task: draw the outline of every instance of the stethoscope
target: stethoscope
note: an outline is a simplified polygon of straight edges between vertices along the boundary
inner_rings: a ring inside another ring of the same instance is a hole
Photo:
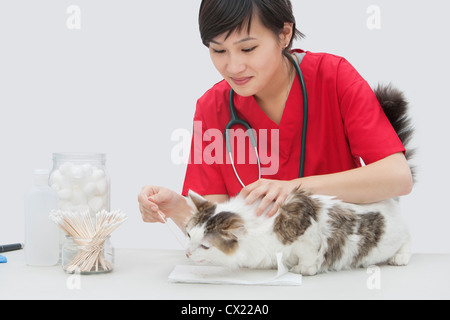
[[[227,125],[225,131],[225,136],[227,152],[229,156],[231,165],[232,165],[234,172],[241,185],[245,188],[245,185],[241,179],[237,171],[234,163],[231,145],[230,132],[231,128],[236,125],[241,125],[245,127],[249,136],[251,144],[254,149],[258,165],[259,179],[261,179],[261,164],[259,154],[257,148],[257,141],[252,128],[247,122],[239,118],[237,115],[234,103],[234,90],[231,88],[229,101],[230,109],[230,121]],[[304,112],[302,137],[301,148],[300,170],[299,175],[300,179],[304,176],[306,140],[308,117],[308,101],[305,82],[302,72],[296,60],[290,55],[289,56],[296,69],[301,85],[303,97]]]

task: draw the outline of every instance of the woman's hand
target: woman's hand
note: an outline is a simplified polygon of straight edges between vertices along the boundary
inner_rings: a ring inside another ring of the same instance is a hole
[[[268,212],[266,216],[271,217],[276,214],[279,208],[284,202],[293,189],[300,185],[299,180],[285,181],[261,179],[247,186],[241,191],[240,195],[243,196],[248,204],[252,204],[259,199],[263,199],[255,212],[258,216],[262,215],[269,206],[273,204],[273,207]]]
[[[144,186],[141,192],[138,196],[139,208],[141,212],[143,221],[146,222],[153,223],[158,222],[165,223],[165,219],[172,218],[178,225],[184,221],[183,216],[187,216],[189,214],[190,210],[184,197],[169,189],[156,186]]]

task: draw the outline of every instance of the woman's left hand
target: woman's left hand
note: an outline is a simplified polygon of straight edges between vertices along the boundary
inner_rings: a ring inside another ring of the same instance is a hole
[[[259,199],[262,199],[255,213],[260,217],[273,203],[273,207],[269,211],[266,216],[271,217],[276,214],[279,208],[284,202],[293,189],[300,186],[299,180],[285,181],[261,179],[247,186],[241,191],[240,195],[243,196],[248,204],[252,204]]]

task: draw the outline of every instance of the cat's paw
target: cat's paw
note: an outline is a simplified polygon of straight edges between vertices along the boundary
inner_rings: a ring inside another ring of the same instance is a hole
[[[307,276],[312,276],[317,274],[318,270],[319,269],[315,266],[310,266],[296,265],[298,266],[294,266],[291,271],[295,273],[302,274],[300,275]]]
[[[399,266],[405,266],[409,263],[411,255],[410,253],[398,253],[388,260],[388,264],[390,265]]]

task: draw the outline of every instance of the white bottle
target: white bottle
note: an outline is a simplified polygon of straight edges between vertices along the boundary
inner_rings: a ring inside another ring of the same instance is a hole
[[[34,173],[35,184],[25,196],[25,254],[26,264],[32,266],[52,266],[57,264],[59,259],[59,230],[56,224],[49,219],[50,212],[58,208],[58,198],[57,194],[53,189],[49,187],[48,182],[49,172],[46,170],[35,170]]]

